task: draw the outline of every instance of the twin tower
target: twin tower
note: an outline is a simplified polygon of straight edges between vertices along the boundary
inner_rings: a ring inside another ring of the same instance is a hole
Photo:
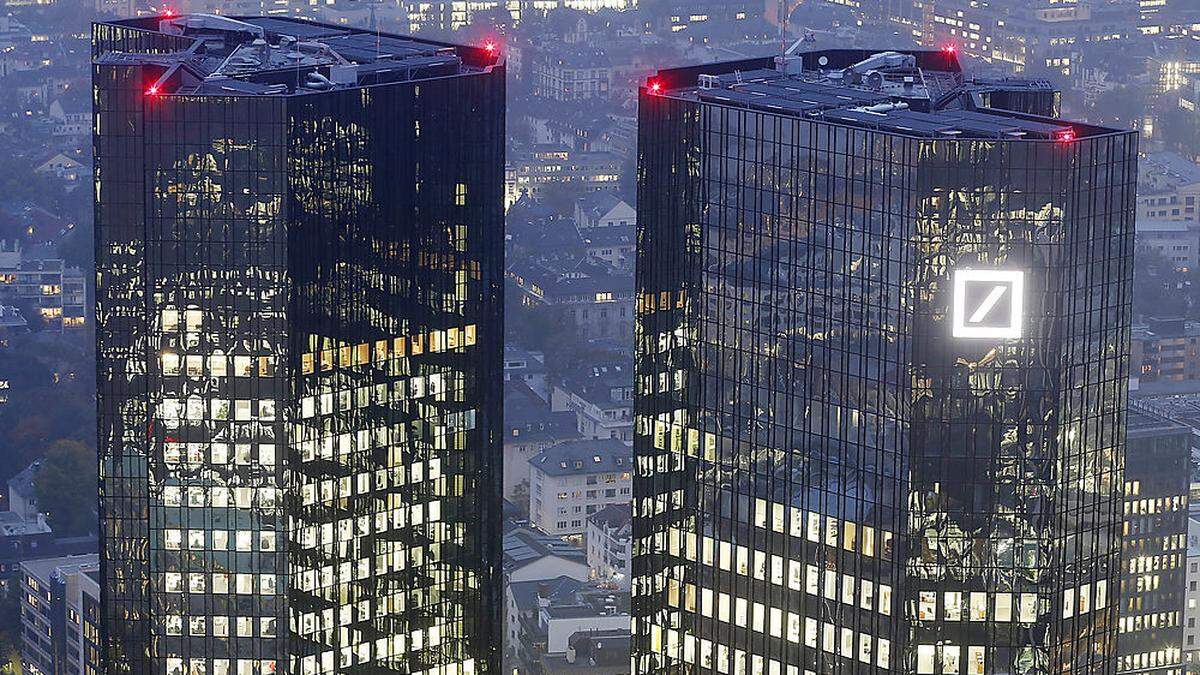
[[[823,673],[1114,673],[1137,143],[1133,133],[1057,121],[1057,94],[1037,82],[965,79],[953,53],[836,50],[662,71],[640,90],[632,668],[635,672],[800,675]],[[187,15],[96,24],[93,35],[98,357],[104,640],[108,672],[231,675],[346,673],[499,674],[505,101],[505,68],[496,51],[285,19]]]

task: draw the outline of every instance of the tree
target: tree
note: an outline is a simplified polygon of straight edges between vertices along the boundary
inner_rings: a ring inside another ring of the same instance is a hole
[[[23,672],[20,650],[21,650],[20,585],[13,580],[7,585],[7,590],[0,590],[0,673],[12,673],[19,674]]]
[[[35,479],[35,492],[40,510],[46,514],[55,533],[59,536],[81,536],[95,531],[97,520],[97,457],[93,450],[76,441],[60,440],[51,445],[45,453],[42,466]]]
[[[524,514],[525,519],[529,517],[529,503],[530,487],[528,479],[519,482],[513,489],[512,502],[517,509],[519,513]]]

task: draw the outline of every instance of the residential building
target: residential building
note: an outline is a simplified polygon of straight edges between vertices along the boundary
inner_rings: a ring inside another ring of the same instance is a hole
[[[629,673],[628,641],[630,621],[628,596],[565,577],[560,577],[553,580],[511,583],[507,591],[509,601],[506,655],[509,672],[551,675],[562,673]],[[607,663],[620,646],[625,649],[621,665],[625,670],[608,670],[615,664]],[[593,669],[592,660],[598,660],[599,671]],[[590,644],[583,639],[589,635],[596,643]]]
[[[571,327],[584,339],[630,335],[633,328],[634,281],[631,275],[597,262],[565,262],[561,264],[516,264],[509,268],[508,277],[520,291],[522,304],[556,314],[555,318],[566,326]]]
[[[835,49],[659,71],[640,91],[635,457],[632,657],[636,673],[707,671],[780,673],[881,671],[910,673],[1113,673],[1117,652],[1124,463],[1137,145],[1135,133],[1053,119],[1058,97],[1048,87],[991,81],[991,106],[970,108],[977,89],[950,50],[886,52]],[[1107,204],[1100,210],[1077,208],[1081,200]]]
[[[587,529],[585,538],[591,579],[598,582],[609,583],[622,590],[628,591],[630,583],[632,543],[632,504],[626,503],[606,506],[595,513],[587,519]]]
[[[531,351],[515,345],[506,344],[504,351],[504,382],[515,381],[521,381],[544,400],[548,400],[549,396],[546,367],[543,354]]]
[[[597,630],[588,626],[569,636],[567,650],[562,654],[548,654],[541,656],[541,671],[548,675],[572,675],[578,673],[586,673],[592,675],[626,675],[630,672],[629,657],[631,640],[629,630],[625,628]]]
[[[504,384],[504,415],[505,433],[503,441],[503,498],[514,501],[519,508],[524,509],[528,504],[529,476],[529,460],[543,449],[560,442],[579,438],[576,414],[571,411],[552,412],[549,402],[521,381],[511,380]]]
[[[556,41],[541,46],[529,54],[532,80],[532,92],[534,96],[560,102],[580,101],[608,97],[612,79],[612,68],[606,53],[600,49],[574,44],[565,44]]]
[[[636,225],[637,214],[635,209],[615,195],[609,193],[599,192],[586,195],[578,200],[575,205],[574,217],[577,228],[583,235],[591,234],[590,230],[614,227],[619,228],[632,227]]]
[[[1196,269],[1200,261],[1200,224],[1181,220],[1159,220],[1139,219],[1135,226],[1135,253],[1154,252],[1162,256],[1176,271],[1185,272]]]
[[[582,582],[588,580],[586,553],[578,546],[529,525],[508,523],[503,534],[503,566],[505,583],[509,586],[524,582],[543,582],[561,577],[568,577]]]
[[[1124,480],[1124,535],[1122,539],[1123,554],[1118,641],[1118,672],[1182,673],[1184,664],[1180,646],[1184,641],[1186,567],[1190,476],[1191,428],[1132,405],[1126,417],[1127,445]]]
[[[93,27],[96,149],[97,341],[105,651],[108,674],[133,673],[494,673],[499,670],[501,607],[501,510],[504,67],[492,50],[277,17],[178,16],[106,22]]]
[[[512,205],[523,195],[540,200],[544,198],[547,192],[557,188],[577,193],[604,191],[615,191],[619,186],[621,167],[621,159],[609,152],[576,151],[564,146],[535,146],[534,148],[514,154],[506,170],[505,182],[506,207]]]
[[[634,267],[636,252],[635,227],[630,225],[623,227],[614,227],[598,228],[582,231],[581,235],[587,257],[592,260],[604,263],[615,269],[632,275]]]
[[[65,94],[51,103],[47,109],[47,113],[53,125],[52,134],[56,136],[84,136],[90,134],[91,128],[91,99],[88,91],[82,88],[77,87],[68,90]]]
[[[51,175],[68,182],[73,182],[90,174],[82,162],[66,153],[61,151],[55,151],[54,153],[34,166],[34,172],[41,175]]]
[[[505,587],[506,600],[504,668],[507,673],[520,673],[532,663],[536,662],[538,655],[526,652],[526,635],[537,628],[541,606],[562,602],[563,598],[572,599],[580,588],[584,587],[586,582],[567,576],[560,576],[554,579],[510,582]]]
[[[0,241],[0,303],[26,303],[36,312],[42,326],[50,330],[62,330],[82,327],[86,322],[87,303],[86,286],[81,270],[76,267],[68,267],[64,261],[49,245],[39,245],[22,248],[14,241]]]
[[[529,460],[530,474],[529,509],[530,522],[550,534],[583,545],[589,517],[611,504],[629,504],[631,497],[632,473],[632,451],[629,446],[615,439],[565,441],[546,448]]]
[[[576,414],[578,432],[586,439],[616,439],[630,446],[634,439],[633,419],[634,386],[632,358],[599,359],[590,365],[584,365],[565,375],[561,382],[555,384],[552,391],[551,406],[554,411],[570,411]]]
[[[1144,169],[1139,177],[1137,202],[1138,220],[1200,222],[1200,204],[1196,203],[1200,195],[1200,166],[1188,159],[1172,152],[1158,152],[1148,154],[1144,161]]]
[[[25,672],[37,675],[102,675],[106,672],[101,660],[100,637],[100,610],[99,555],[92,554],[32,560],[21,563],[21,659]]]

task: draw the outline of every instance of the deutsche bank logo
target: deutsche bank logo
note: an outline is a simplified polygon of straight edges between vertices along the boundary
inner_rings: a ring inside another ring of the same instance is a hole
[[[1006,339],[1021,338],[1022,332],[1024,281],[1022,271],[965,269],[955,271],[953,277],[953,305],[952,310],[953,336],[959,338],[983,338]]]

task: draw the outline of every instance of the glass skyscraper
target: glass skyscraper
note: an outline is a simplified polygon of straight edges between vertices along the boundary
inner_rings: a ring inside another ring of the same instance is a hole
[[[104,633],[107,672],[224,675],[341,673],[492,673],[498,668],[502,309],[504,70],[491,46],[469,47],[283,19],[192,15],[99,23],[93,27],[98,359]]]
[[[952,51],[890,53],[834,50],[661,71],[640,93],[633,574],[634,664],[638,673],[784,674],[884,672],[958,674],[1115,673],[1137,140],[1133,133],[1055,120],[1059,96],[1042,82],[966,79]]]

